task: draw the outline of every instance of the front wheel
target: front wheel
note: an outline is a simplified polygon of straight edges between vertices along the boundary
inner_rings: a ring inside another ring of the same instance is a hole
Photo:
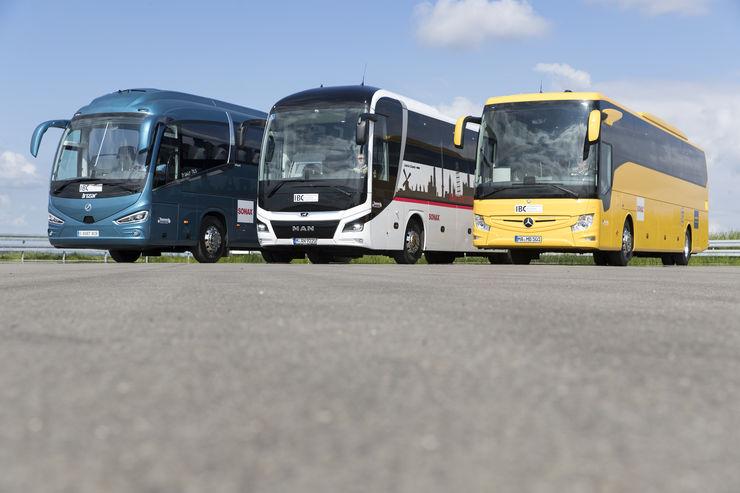
[[[518,265],[526,265],[530,264],[535,257],[531,252],[524,250],[511,250],[510,253],[511,259],[513,264]]]
[[[624,223],[622,238],[622,245],[619,252],[614,252],[610,254],[609,263],[614,266],[627,266],[633,257],[634,247],[634,238],[633,229],[630,220],[628,219]]]
[[[675,256],[675,264],[682,266],[687,266],[691,260],[692,250],[692,238],[690,230],[687,230],[685,234],[685,239],[683,251]]]
[[[607,266],[609,263],[609,254],[605,252],[598,251],[594,251],[596,252],[593,252],[593,258],[595,265],[600,266]]]
[[[421,257],[423,250],[424,239],[423,230],[417,221],[413,220],[408,223],[404,237],[404,245],[402,251],[394,255],[395,261],[399,264],[416,264]]]
[[[109,254],[114,261],[118,263],[133,263],[137,261],[141,256],[141,252],[137,251],[123,250],[109,250]]]
[[[226,234],[224,226],[220,220],[211,216],[204,218],[201,225],[200,232],[196,246],[192,251],[194,258],[201,263],[215,263],[226,253]]]

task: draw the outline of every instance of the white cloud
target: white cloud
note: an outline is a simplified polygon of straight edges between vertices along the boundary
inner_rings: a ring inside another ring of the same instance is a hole
[[[561,91],[565,89],[578,90],[588,89],[591,85],[591,74],[582,70],[578,70],[567,64],[561,63],[538,63],[534,69],[537,72],[545,74],[550,78],[550,82],[553,90]]]
[[[457,47],[478,46],[488,39],[513,39],[533,37],[544,34],[548,28],[548,22],[536,12],[526,0],[437,0],[435,4],[427,1],[416,5],[415,12],[418,22],[417,37],[425,44],[436,46]]]
[[[595,0],[601,3],[617,5],[626,9],[636,9],[645,14],[653,16],[668,14],[695,15],[702,15],[708,13],[712,0]]]
[[[740,202],[737,198],[740,187],[740,140],[737,135],[737,128],[740,121],[740,87],[721,84],[653,81],[622,81],[596,84],[596,88],[635,111],[649,112],[670,123],[686,133],[690,140],[704,149],[708,159],[710,198],[710,224],[713,230],[740,229]]]
[[[462,116],[473,115],[479,115],[482,113],[483,105],[472,102],[470,99],[459,96],[454,98],[452,102],[448,104],[440,104],[435,107],[443,114],[452,118],[456,119]]]
[[[0,153],[0,186],[10,188],[33,186],[37,186],[43,184],[45,180],[40,176],[35,165],[30,162],[21,154],[10,151],[4,151]]]

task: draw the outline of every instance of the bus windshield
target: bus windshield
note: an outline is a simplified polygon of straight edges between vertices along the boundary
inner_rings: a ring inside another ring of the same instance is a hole
[[[147,148],[141,146],[140,131],[143,119],[131,116],[86,117],[73,120],[63,134],[52,172],[52,191],[59,193],[68,184],[79,182],[93,181],[119,188],[118,192],[132,192],[141,187],[146,177]]]
[[[587,143],[587,126],[589,113],[593,108],[593,102],[571,101],[553,102],[511,103],[487,108],[484,112],[479,138],[476,172],[476,197],[483,198],[491,196],[510,197],[530,195],[583,197],[595,195],[597,175],[597,158],[596,145]]]
[[[278,110],[270,115],[267,125],[265,147],[260,168],[260,180],[272,182],[277,181],[288,181],[305,182],[331,180],[337,184],[355,190],[363,185],[368,172],[365,146],[358,146],[355,141],[357,124],[360,114],[367,110],[360,104],[331,107],[312,107]]]

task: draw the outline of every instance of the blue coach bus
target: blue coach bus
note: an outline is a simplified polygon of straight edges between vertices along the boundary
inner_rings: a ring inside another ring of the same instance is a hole
[[[266,114],[260,111],[183,93],[150,89],[129,89],[102,96],[78,111],[71,120],[55,120],[44,122],[36,128],[31,141],[31,155],[37,156],[42,137],[50,127],[64,130],[52,167],[49,203],[48,237],[52,245],[59,248],[84,248],[107,249],[116,262],[134,262],[142,255],[155,256],[164,251],[182,252],[190,250],[199,262],[211,263],[228,254],[229,249],[259,249],[254,220],[258,165]]]

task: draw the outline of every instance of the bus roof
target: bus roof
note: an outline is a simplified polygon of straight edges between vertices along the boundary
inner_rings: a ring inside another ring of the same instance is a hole
[[[96,98],[89,104],[81,108],[75,115],[88,115],[100,113],[115,113],[124,112],[133,113],[145,111],[150,114],[165,114],[172,110],[199,105],[243,114],[259,118],[267,117],[264,112],[254,109],[240,106],[209,98],[179,92],[148,88],[139,88],[121,90]]]
[[[432,106],[385,89],[363,85],[350,85],[346,86],[319,87],[299,92],[281,99],[274,105],[273,109],[289,107],[315,101],[332,102],[363,102],[370,103],[376,93],[380,92],[384,96],[395,98],[402,102],[409,110],[450,123],[454,123],[455,119],[442,113]]]
[[[485,106],[508,103],[525,102],[564,101],[581,100],[606,101],[643,120],[660,129],[673,135],[697,148],[700,148],[692,143],[684,133],[676,127],[649,113],[632,111],[621,104],[613,100],[598,92],[549,92],[545,93],[534,93],[502,96],[489,98],[486,102]]]

